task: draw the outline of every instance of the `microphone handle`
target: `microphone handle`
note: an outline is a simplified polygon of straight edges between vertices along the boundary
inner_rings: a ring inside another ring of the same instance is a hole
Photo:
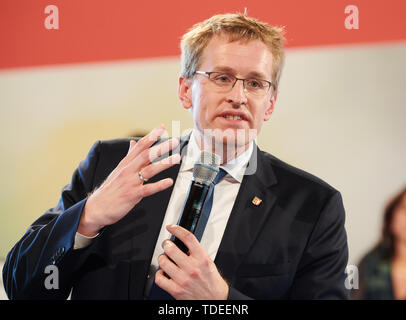
[[[196,181],[192,181],[189,190],[188,197],[183,209],[181,218],[179,222],[179,225],[188,230],[194,234],[202,212],[203,205],[207,197],[210,188],[210,184],[206,184]],[[184,245],[182,241],[175,237],[174,238],[174,242],[184,253],[188,254],[188,248]]]

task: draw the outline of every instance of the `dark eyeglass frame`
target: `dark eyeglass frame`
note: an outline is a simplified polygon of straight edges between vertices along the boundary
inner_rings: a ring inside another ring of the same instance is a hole
[[[234,78],[234,82],[231,87],[230,89],[232,89],[234,87],[238,80],[241,80],[243,83],[244,90],[246,87],[246,81],[251,80],[263,81],[267,83],[268,84],[268,88],[266,90],[267,93],[271,87],[275,88],[274,84],[268,80],[256,78],[249,78],[243,79],[245,78],[239,78],[229,73],[220,71],[210,71],[212,72],[201,71],[197,70],[196,72],[195,70],[195,74],[198,74],[207,76],[210,79],[208,80],[215,81],[211,78],[211,74],[222,74],[232,77],[230,78]]]

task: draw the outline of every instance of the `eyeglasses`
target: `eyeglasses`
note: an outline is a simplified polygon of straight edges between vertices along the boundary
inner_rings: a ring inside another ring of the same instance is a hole
[[[238,80],[243,81],[243,86],[246,91],[253,95],[258,96],[263,96],[267,94],[271,86],[275,86],[272,83],[266,80],[253,78],[245,79],[238,78],[231,74],[223,72],[213,72],[195,71],[195,74],[198,74],[206,76],[216,85],[219,90],[226,92],[232,89],[235,85]]]

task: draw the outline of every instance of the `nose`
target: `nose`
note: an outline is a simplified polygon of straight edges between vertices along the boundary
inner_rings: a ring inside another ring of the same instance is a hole
[[[247,99],[246,92],[243,81],[238,79],[235,83],[234,85],[228,93],[227,100],[227,102],[231,103],[233,106],[238,108],[240,105],[245,104],[247,103]]]

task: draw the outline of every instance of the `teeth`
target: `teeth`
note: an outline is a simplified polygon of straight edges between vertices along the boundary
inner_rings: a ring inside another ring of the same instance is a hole
[[[237,120],[242,120],[242,117],[238,116],[228,115],[223,116],[228,119]]]

